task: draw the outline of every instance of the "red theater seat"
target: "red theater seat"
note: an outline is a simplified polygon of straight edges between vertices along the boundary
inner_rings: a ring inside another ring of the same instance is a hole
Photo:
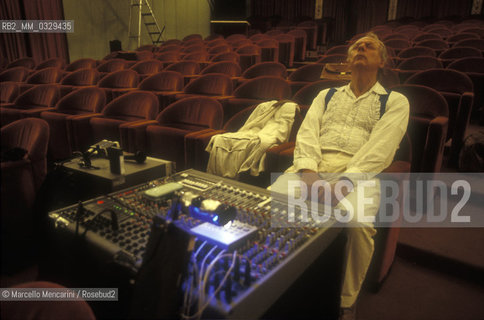
[[[36,195],[47,173],[47,163],[46,158],[49,135],[49,126],[44,120],[32,118],[26,118],[11,123],[2,127],[0,131],[2,158],[0,175],[1,179],[0,187],[1,191],[1,212],[0,210],[2,274],[17,272],[27,263],[31,263],[34,244],[39,240],[34,238],[35,230],[39,227],[34,223],[40,219],[34,215],[39,213],[33,211]],[[14,153],[14,150],[25,150],[25,155]],[[2,320],[5,311],[3,303],[1,304]]]
[[[94,116],[90,116],[89,125],[89,129],[92,134],[93,142],[97,142],[105,139],[113,141],[119,141],[122,147],[125,147],[124,142],[121,138],[119,126],[122,124],[132,123],[154,119],[158,113],[158,100],[153,93],[146,91],[133,91],[125,94],[108,103],[102,111],[100,115],[94,114]],[[79,116],[72,120],[86,119],[86,116]],[[77,131],[77,126],[75,135],[83,133]]]
[[[185,163],[185,137],[188,133],[201,131],[209,129],[218,129],[221,127],[223,118],[223,109],[219,102],[209,97],[191,97],[177,101],[169,106],[159,114],[155,121],[141,122],[130,126],[124,125],[122,129],[126,131],[123,134],[126,138],[131,149],[135,146],[151,155],[167,160],[176,161],[177,171],[186,168]]]
[[[300,67],[290,74],[288,78],[288,81],[291,87],[292,96],[300,89],[309,83],[314,82],[320,80],[323,69],[325,65],[320,63],[313,63],[305,65]]]
[[[74,71],[81,69],[88,68],[96,68],[97,64],[96,60],[89,58],[81,58],[83,59],[79,59],[71,63],[65,67],[65,71],[71,72]]]
[[[30,69],[20,66],[18,67],[14,67],[7,69],[0,73],[0,82],[2,83],[6,81],[21,82],[25,81],[25,80],[30,73]]]
[[[406,96],[410,105],[410,117],[407,132],[412,142],[412,154],[413,156],[411,170],[413,172],[440,172],[447,133],[449,112],[447,104],[443,96],[434,89],[419,85],[412,85],[406,84],[393,87],[392,90],[399,92]]]
[[[25,67],[29,69],[34,69],[36,64],[35,63],[34,59],[29,57],[23,57],[25,58],[20,58],[15,60],[8,64],[6,68],[8,69],[13,67],[17,67],[20,66]]]
[[[49,67],[41,70],[36,71],[31,74],[26,78],[25,83],[21,84],[20,88],[21,92],[23,92],[28,89],[33,87],[34,85],[41,84],[49,84],[58,83],[64,75],[64,71],[58,68],[53,67]]]
[[[46,60],[45,60],[38,64],[35,69],[38,70],[39,70],[52,67],[60,69],[63,69],[65,65],[65,63],[64,59],[60,58],[51,58]]]
[[[0,85],[0,101],[1,105],[5,104],[12,103],[18,95],[19,93],[19,86],[17,83],[13,82],[1,82]]]
[[[447,101],[449,112],[449,127],[447,137],[448,139],[452,138],[452,143],[450,153],[450,164],[452,165],[456,163],[466,132],[469,123],[474,96],[472,80],[465,74],[458,71],[446,69],[431,69],[418,72],[407,80],[405,84],[415,84],[427,86],[436,90],[443,95]]]
[[[3,104],[0,110],[1,125],[4,125],[19,119],[33,116],[38,117],[42,111],[51,110],[57,101],[60,95],[58,86],[54,84],[45,84],[41,85],[37,85],[19,95],[12,104]]]
[[[94,86],[98,83],[100,76],[99,72],[95,69],[89,68],[79,69],[75,71],[66,74],[60,83],[61,97],[76,89],[89,86]]]
[[[114,72],[106,75],[98,82],[97,86],[105,91],[106,95],[107,102],[109,102],[123,94],[136,89],[139,83],[139,77],[138,73],[133,70],[127,69]]]
[[[71,118],[79,115],[100,113],[106,104],[105,94],[102,89],[95,87],[86,87],[74,91],[61,98],[57,103],[54,109],[50,111],[45,111],[41,113],[41,118],[45,120],[49,125],[51,132],[49,144],[49,156],[53,159],[64,159],[70,157],[73,151],[85,151],[82,149],[83,143],[82,144],[83,136],[73,136],[72,129]]]
[[[283,100],[291,98],[291,90],[287,81],[279,77],[269,76],[263,76],[252,79],[249,79],[238,87],[233,93],[234,97],[227,100],[224,106],[224,120],[227,120],[241,110],[249,106],[256,105],[262,102],[272,100]]]
[[[150,91],[155,94],[158,98],[159,102],[159,111],[161,111],[167,106],[171,103],[175,101],[176,94],[181,93],[183,89],[184,83],[184,79],[182,74],[178,72],[174,71],[163,71],[145,79],[139,84],[138,89],[146,91]]]

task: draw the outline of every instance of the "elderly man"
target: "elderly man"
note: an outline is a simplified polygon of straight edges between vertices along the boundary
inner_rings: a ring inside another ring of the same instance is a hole
[[[346,229],[348,240],[346,246],[346,258],[343,285],[341,292],[341,319],[351,319],[355,317],[355,304],[373,254],[374,246],[373,237],[376,231],[372,222],[368,218],[375,217],[379,209],[380,195],[379,181],[375,176],[390,165],[401,140],[406,132],[409,114],[409,105],[407,99],[399,93],[387,91],[377,80],[379,71],[385,64],[387,57],[386,48],[376,35],[369,33],[350,46],[347,59],[351,72],[351,82],[344,87],[322,90],[314,100],[302,124],[297,136],[293,166],[272,185],[272,191],[284,193],[299,192],[288,188],[292,181],[304,182],[301,187],[307,187],[307,194],[311,194],[311,187],[316,181],[326,180],[331,188],[318,188],[318,201],[346,210],[354,208]],[[364,190],[364,198],[371,198],[374,202],[357,205],[361,196],[361,190]],[[370,187],[362,189],[357,186],[363,182]],[[346,186],[336,191],[343,181]]]

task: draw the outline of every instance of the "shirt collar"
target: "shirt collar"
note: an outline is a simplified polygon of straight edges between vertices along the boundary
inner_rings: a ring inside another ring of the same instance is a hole
[[[373,92],[380,95],[384,95],[388,94],[388,91],[377,81],[371,89],[363,95],[366,95]],[[348,83],[348,84],[337,89],[339,91],[346,91],[352,95],[354,95],[350,87],[350,83]]]

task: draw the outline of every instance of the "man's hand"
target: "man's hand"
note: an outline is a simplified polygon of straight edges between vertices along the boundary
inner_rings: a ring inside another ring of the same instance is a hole
[[[331,206],[335,207],[336,205],[352,191],[354,187],[352,181],[344,177],[341,177],[338,181],[332,184],[331,185]],[[339,193],[338,197],[337,193]]]
[[[318,190],[318,201],[323,204],[329,201],[331,206],[334,207],[353,190],[353,183],[348,178],[342,177],[336,182],[331,184],[327,187],[320,186]],[[318,173],[314,172],[315,171],[304,169],[306,170],[301,170],[301,180],[306,184],[307,190],[307,194],[311,196],[311,189],[314,183],[321,180],[321,178]],[[330,192],[329,197],[326,194],[326,192]],[[328,198],[326,201],[326,196]]]

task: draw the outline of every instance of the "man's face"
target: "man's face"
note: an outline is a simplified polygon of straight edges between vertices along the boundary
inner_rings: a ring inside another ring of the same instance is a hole
[[[380,52],[379,43],[374,39],[370,37],[363,37],[357,41],[352,49],[349,53],[348,58],[348,62],[351,69],[359,68],[371,70],[377,70],[383,67],[384,63],[381,57]]]

